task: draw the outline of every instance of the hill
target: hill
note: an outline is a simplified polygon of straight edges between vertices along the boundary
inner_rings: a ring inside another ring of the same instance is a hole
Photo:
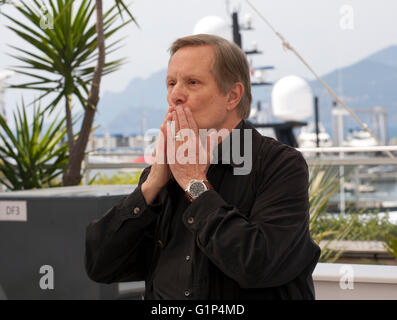
[[[358,62],[322,76],[323,80],[338,94],[342,96],[343,100],[349,107],[358,108],[377,106],[382,106],[386,108],[388,116],[388,123],[389,137],[397,137],[397,58],[397,46],[392,46],[379,51],[372,55]],[[153,74],[146,79],[138,78],[132,79],[126,89],[119,93],[106,92],[100,101],[95,123],[101,127],[95,133],[103,133],[108,132],[112,134],[139,134],[150,128],[159,128],[167,109],[165,79],[167,70],[163,69]],[[320,118],[328,132],[332,134],[332,120],[331,116],[332,98],[317,81],[310,81],[309,83],[315,95],[319,96],[320,108]],[[262,88],[253,87],[253,104],[260,100],[270,103],[271,87]],[[371,126],[371,121],[366,114],[358,114],[361,118]],[[347,120],[347,127],[359,127],[351,120]],[[338,88],[342,88],[342,92],[338,92]]]

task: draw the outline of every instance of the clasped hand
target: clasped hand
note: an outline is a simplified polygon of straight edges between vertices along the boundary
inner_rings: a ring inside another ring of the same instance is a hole
[[[172,175],[181,188],[185,191],[191,179],[202,180],[206,180],[206,176],[212,157],[212,150],[217,143],[214,142],[215,132],[211,132],[211,134],[205,134],[203,139],[204,143],[201,139],[199,129],[191,111],[188,107],[183,107],[179,105],[175,107],[171,106],[168,111],[163,123],[160,128],[160,132],[154,154],[154,161],[148,179],[150,185],[159,189],[163,187]]]

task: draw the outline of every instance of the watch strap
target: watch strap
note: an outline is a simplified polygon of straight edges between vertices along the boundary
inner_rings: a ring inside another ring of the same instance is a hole
[[[203,182],[206,186],[207,187],[207,191],[210,190],[214,190],[214,189],[208,180],[203,180]],[[193,202],[194,199],[192,197],[188,191],[185,191],[185,195],[187,199],[189,202]]]

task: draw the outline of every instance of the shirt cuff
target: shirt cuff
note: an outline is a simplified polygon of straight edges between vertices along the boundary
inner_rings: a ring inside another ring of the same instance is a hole
[[[141,185],[138,185],[134,191],[122,202],[121,211],[121,216],[123,221],[127,219],[133,219],[142,218],[148,215],[152,216],[160,213],[162,209],[162,205],[160,199],[160,195],[157,196],[152,204],[148,205],[144,197],[141,189]]]
[[[202,224],[206,221],[208,216],[215,211],[222,207],[227,207],[229,206],[218,193],[214,190],[210,190],[205,192],[192,202],[188,208],[185,212],[183,216],[183,221],[185,225],[189,230],[194,231],[198,230]]]

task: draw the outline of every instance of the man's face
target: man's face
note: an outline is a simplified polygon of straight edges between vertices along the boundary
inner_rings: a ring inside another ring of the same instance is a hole
[[[227,107],[228,96],[220,92],[214,76],[211,71],[214,57],[214,49],[210,46],[200,46],[194,47],[190,46],[179,49],[172,57],[169,63],[166,82],[168,91],[167,96],[167,101],[170,106],[175,106],[179,105],[190,108],[199,128],[208,129],[213,128],[220,130],[225,122],[228,114]]]

